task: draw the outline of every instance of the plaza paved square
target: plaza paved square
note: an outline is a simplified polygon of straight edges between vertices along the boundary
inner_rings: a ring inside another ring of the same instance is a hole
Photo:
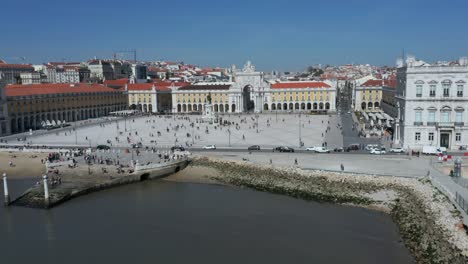
[[[102,125],[96,125],[76,129],[76,134],[71,127],[68,131],[52,132],[45,135],[29,137],[28,140],[33,144],[94,146],[105,144],[121,147],[127,147],[140,141],[144,146],[165,147],[180,144],[184,146],[191,145],[195,147],[211,144],[221,147],[244,147],[252,145],[259,145],[265,148],[277,146],[284,146],[299,147],[299,134],[304,143],[304,147],[315,146],[321,146],[323,142],[327,141],[329,147],[341,147],[342,143],[341,135],[336,126],[337,120],[336,116],[321,115],[293,114],[258,114],[258,133],[256,128],[257,120],[255,115],[242,114],[244,115],[223,115],[222,119],[232,123],[229,125],[210,124],[201,122],[201,116],[190,115],[137,117],[116,121]],[[331,127],[330,132],[326,132],[327,126]],[[189,126],[194,122],[194,127]]]

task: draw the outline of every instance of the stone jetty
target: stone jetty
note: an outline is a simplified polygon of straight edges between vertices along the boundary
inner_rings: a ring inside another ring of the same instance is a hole
[[[287,168],[253,164],[249,162],[233,161],[228,161],[204,157],[196,157],[193,161],[193,166],[215,169],[219,172],[212,179],[226,184],[252,188],[257,190],[287,195],[298,198],[320,202],[358,206],[385,211],[390,214],[394,221],[398,226],[405,244],[412,253],[418,263],[468,263],[468,237],[460,215],[454,206],[448,199],[433,186],[427,178],[414,179],[391,177],[383,177],[368,175],[321,171],[306,171],[296,168]]]
[[[164,177],[184,169],[191,161],[190,157],[182,159],[174,160],[158,164],[137,165],[137,170],[133,171],[128,169],[109,171],[109,166],[97,165],[90,166],[82,165],[78,168],[60,167],[60,183],[51,184],[53,177],[48,178],[47,188],[44,188],[44,183],[40,181],[33,187],[27,190],[20,196],[11,202],[9,205],[48,209],[58,205],[66,201],[79,196],[116,186]],[[45,193],[44,189],[48,190],[48,199],[45,198]]]

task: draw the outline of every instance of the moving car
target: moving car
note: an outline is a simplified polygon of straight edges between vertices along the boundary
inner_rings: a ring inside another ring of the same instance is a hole
[[[281,146],[279,147],[277,147],[273,149],[273,151],[286,152],[294,152],[294,149],[289,147]]]
[[[260,150],[260,146],[258,145],[252,145],[254,146],[249,146],[248,148],[249,152],[251,150]]]
[[[319,147],[315,149],[315,152],[318,153],[330,153],[330,149],[329,149],[325,147]]]
[[[343,152],[344,151],[343,147],[338,147],[340,148],[336,148],[332,151],[337,152]]]
[[[216,148],[216,146],[214,145],[207,145],[203,146],[203,149],[208,150],[215,150]]]
[[[395,148],[390,148],[389,152],[394,153],[404,153],[405,151],[403,148],[399,147]]]
[[[371,154],[381,155],[382,154],[386,154],[386,152],[385,148],[375,148],[371,150],[370,153]]]
[[[109,146],[105,145],[98,145],[96,148],[96,149],[101,150],[108,150],[111,148]]]
[[[373,149],[378,148],[378,145],[376,144],[368,144],[367,146],[366,144],[365,150],[369,151]]]

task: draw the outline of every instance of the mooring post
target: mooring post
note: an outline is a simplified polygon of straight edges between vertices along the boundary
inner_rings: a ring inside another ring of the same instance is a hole
[[[49,194],[48,183],[48,179],[47,175],[43,175],[44,194],[45,204],[47,208],[49,205]]]
[[[7,174],[5,173],[3,173],[4,192],[4,205],[7,206],[8,206],[10,202],[10,198],[8,190],[7,178]]]

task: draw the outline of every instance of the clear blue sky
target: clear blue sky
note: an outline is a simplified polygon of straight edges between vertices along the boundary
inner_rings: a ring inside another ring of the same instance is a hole
[[[250,58],[259,70],[300,70],[311,64],[368,63],[378,65],[393,65],[403,48],[409,53],[428,61],[456,59],[460,56],[468,56],[468,0],[394,0],[390,1],[372,0],[268,0],[164,0],[105,0],[42,0],[8,0],[1,3],[3,25],[0,30],[0,57],[10,62],[20,62],[15,57],[26,57],[29,63],[38,63],[63,60],[80,61],[95,57],[110,58],[115,50],[136,48],[140,59],[151,60],[161,59],[182,61],[207,66],[226,66],[233,63],[240,66]]]

